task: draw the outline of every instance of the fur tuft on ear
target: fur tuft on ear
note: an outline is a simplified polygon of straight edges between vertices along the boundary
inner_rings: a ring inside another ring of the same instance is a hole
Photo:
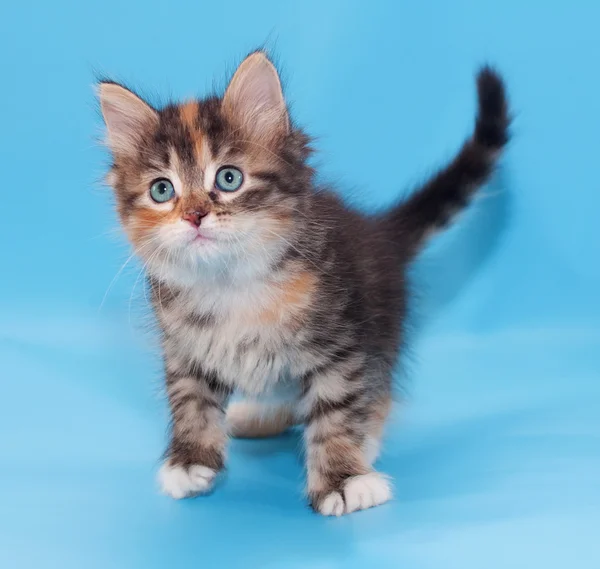
[[[107,129],[107,140],[113,154],[130,154],[136,151],[144,133],[158,124],[158,112],[131,91],[118,84],[110,82],[100,82],[98,90],[102,113]]]
[[[264,143],[272,142],[288,134],[290,128],[288,114],[277,70],[263,51],[257,51],[248,56],[240,65],[234,75],[224,95],[222,105],[225,114],[251,137]]]

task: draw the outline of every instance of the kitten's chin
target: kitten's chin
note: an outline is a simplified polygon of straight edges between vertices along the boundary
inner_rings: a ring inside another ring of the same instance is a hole
[[[205,268],[223,263],[224,259],[230,256],[226,244],[214,238],[198,235],[184,245],[180,258],[193,268]]]
[[[187,247],[171,251],[160,258],[154,257],[145,263],[147,273],[160,281],[182,287],[191,287],[208,278],[209,280],[221,273],[227,265],[227,261],[217,251],[211,250],[201,245],[188,245]]]

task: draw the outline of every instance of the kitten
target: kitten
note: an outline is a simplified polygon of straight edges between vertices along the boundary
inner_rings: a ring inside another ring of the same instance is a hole
[[[407,296],[405,272],[429,234],[445,226],[492,173],[495,161],[507,141],[509,122],[502,79],[487,66],[478,75],[478,112],[473,133],[453,161],[404,202],[379,215],[363,215],[344,204],[336,194],[315,184],[313,171],[307,162],[311,152],[308,136],[290,122],[277,71],[263,52],[254,52],[241,63],[222,97],[213,97],[155,109],[120,84],[101,82],[99,95],[113,161],[108,180],[115,191],[119,218],[134,248],[144,262],[155,312],[162,334],[166,385],[172,416],[171,439],[159,477],[164,491],[176,499],[207,492],[224,466],[228,435],[256,437],[274,435],[297,423],[305,426],[308,500],[317,513],[337,516],[384,503],[393,496],[388,479],[373,468],[391,401],[392,375],[402,343]],[[229,397],[235,390],[247,398],[227,407]]]

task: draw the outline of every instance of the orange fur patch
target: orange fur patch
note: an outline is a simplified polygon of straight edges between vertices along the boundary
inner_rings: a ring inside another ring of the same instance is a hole
[[[179,111],[181,120],[187,127],[191,129],[195,128],[195,124],[198,113],[198,103],[195,101],[190,101],[180,106]]]
[[[258,313],[258,319],[261,324],[266,325],[272,325],[290,319],[298,318],[311,304],[313,294],[316,288],[317,282],[317,278],[315,274],[307,270],[298,273],[294,273],[284,282],[274,286],[273,295],[273,300],[268,307]]]
[[[150,231],[161,225],[169,220],[173,220],[179,214],[176,210],[170,211],[161,211],[148,208],[139,208],[132,214],[131,219],[126,226],[131,239],[135,243],[139,244]]]
[[[180,106],[179,110],[181,121],[188,129],[193,139],[194,143],[196,157],[199,158],[202,154],[204,141],[202,134],[196,124],[198,113],[198,101],[191,101]]]

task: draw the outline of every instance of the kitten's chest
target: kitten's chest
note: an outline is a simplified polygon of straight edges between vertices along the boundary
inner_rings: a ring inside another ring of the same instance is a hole
[[[281,379],[288,375],[290,364],[293,358],[292,347],[288,338],[277,329],[258,328],[240,317],[231,317],[192,332],[193,342],[183,340],[189,348],[189,357],[202,364],[204,368],[216,371],[221,379],[236,388],[250,394],[257,394],[267,391]]]
[[[273,290],[261,295],[238,294],[227,298],[224,292],[217,298],[187,296],[172,305],[167,313],[159,317],[170,339],[171,349],[180,357],[217,373],[222,381],[250,395],[255,395],[269,391],[277,385],[304,371],[305,361],[300,347],[304,329],[299,318],[300,298],[280,298]]]

